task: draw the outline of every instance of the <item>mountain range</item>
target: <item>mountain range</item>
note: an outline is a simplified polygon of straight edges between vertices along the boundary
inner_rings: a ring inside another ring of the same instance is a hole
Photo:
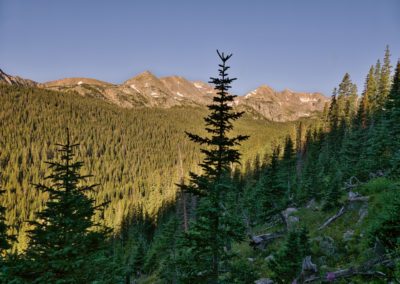
[[[83,96],[101,99],[124,108],[153,107],[170,108],[176,106],[204,106],[210,104],[216,92],[212,86],[202,81],[190,81],[180,76],[157,77],[149,71],[143,72],[121,84],[114,84],[90,78],[68,78],[42,83],[6,74],[0,68],[0,82],[13,85],[33,86],[46,89],[70,92],[75,92]],[[305,117],[310,117],[322,110],[328,99],[320,93],[314,93],[296,92],[288,89],[277,91],[267,85],[263,85],[242,96],[235,97],[234,105],[239,110],[244,110],[257,118],[264,118],[273,121],[293,121]]]

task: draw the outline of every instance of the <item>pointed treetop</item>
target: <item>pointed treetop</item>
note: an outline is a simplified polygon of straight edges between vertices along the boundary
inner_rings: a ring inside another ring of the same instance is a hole
[[[231,58],[233,54],[232,53],[225,56],[224,52],[220,53],[220,52],[217,48],[217,53],[220,59],[224,62],[225,62]]]

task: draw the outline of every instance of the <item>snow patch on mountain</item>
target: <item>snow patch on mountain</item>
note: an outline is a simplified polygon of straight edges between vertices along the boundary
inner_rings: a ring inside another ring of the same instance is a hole
[[[245,98],[249,98],[253,95],[257,93],[257,90],[254,90],[249,93],[245,95]]]
[[[131,88],[140,93],[140,92],[137,87],[133,84],[131,84],[130,87]]]
[[[299,98],[302,103],[314,102],[319,101],[315,98],[307,97],[301,97]]]

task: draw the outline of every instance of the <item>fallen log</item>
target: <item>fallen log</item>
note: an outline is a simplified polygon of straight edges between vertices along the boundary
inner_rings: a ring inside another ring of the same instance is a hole
[[[322,224],[318,229],[319,230],[321,230],[337,219],[341,216],[347,211],[347,207],[350,203],[355,202],[366,202],[369,200],[369,196],[363,196],[357,193],[350,191],[349,194],[346,204],[342,206],[338,213],[331,217]]]
[[[331,223],[341,216],[346,212],[345,209],[346,206],[342,206],[338,213],[331,217],[322,224],[318,229],[318,230],[322,230],[323,229]]]
[[[317,281],[320,283],[329,283],[336,280],[356,276],[365,276],[376,277],[381,278],[387,276],[383,272],[371,270],[378,265],[382,265],[388,267],[393,267],[398,259],[392,260],[394,259],[390,259],[383,257],[366,262],[357,268],[352,267],[331,272],[328,272],[324,277],[313,276],[303,281],[302,283],[312,283]]]
[[[278,233],[268,233],[260,235],[250,237],[250,246],[252,246],[255,250],[256,248],[259,249],[264,250],[266,246],[274,240],[278,238],[283,236],[284,234],[280,232],[276,232]]]
[[[350,191],[348,197],[348,202],[355,202],[359,201],[364,202],[365,200],[365,202],[369,200],[369,196],[363,196],[358,193],[359,192],[354,192]]]

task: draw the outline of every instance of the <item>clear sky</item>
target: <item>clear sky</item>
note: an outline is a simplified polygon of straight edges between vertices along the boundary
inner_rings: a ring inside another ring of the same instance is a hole
[[[156,76],[180,75],[192,80],[205,80],[216,75],[217,60],[216,49],[235,53],[231,60],[232,75],[238,77],[233,89],[235,94],[244,94],[264,83],[278,90],[286,88],[301,91],[320,91],[329,96],[333,88],[339,83],[345,72],[349,72],[361,91],[369,65],[376,63],[377,58],[382,58],[386,44],[390,45],[393,65],[400,55],[400,0],[394,0],[278,0],[242,0],[158,0],[127,1],[77,0],[0,0],[0,68],[12,75],[18,75],[41,82],[68,77],[90,77],[115,83],[119,83],[145,70],[151,70]]]

